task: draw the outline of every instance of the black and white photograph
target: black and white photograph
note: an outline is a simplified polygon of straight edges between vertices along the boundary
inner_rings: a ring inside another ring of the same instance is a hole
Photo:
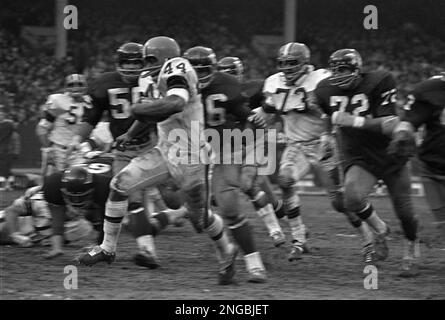
[[[239,318],[273,319],[279,310],[277,300],[444,300],[445,292],[445,1],[429,0],[2,0],[0,4],[0,300],[161,300],[170,304],[150,304],[162,319]],[[287,313],[299,307],[289,303],[283,310]]]

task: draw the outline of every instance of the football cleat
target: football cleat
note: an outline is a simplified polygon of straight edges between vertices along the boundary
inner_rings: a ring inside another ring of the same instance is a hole
[[[160,267],[160,265],[157,260],[157,257],[152,253],[147,250],[142,250],[133,257],[133,260],[136,265],[144,267],[151,269],[155,269],[159,267]]]
[[[366,263],[372,263],[374,260],[374,256],[375,252],[373,243],[369,243],[365,245],[364,245],[362,249],[363,261]]]
[[[273,233],[272,232],[271,237],[272,239],[275,247],[279,247],[283,245],[286,241],[284,233],[281,231],[277,231]]]
[[[92,266],[102,261],[106,262],[110,264],[115,261],[115,253],[113,252],[108,252],[100,247],[101,246],[94,246],[93,248],[86,253],[82,254],[77,260],[81,265]]]
[[[233,278],[236,272],[235,266],[236,260],[239,250],[237,246],[233,245],[232,251],[224,257],[221,259],[220,264],[218,275],[218,283],[221,285],[227,285],[233,283]]]
[[[248,280],[246,281],[253,283],[264,283],[267,281],[267,277],[266,272],[264,269],[256,268],[248,271]]]
[[[375,258],[378,260],[384,260],[388,257],[389,253],[389,249],[386,242],[386,238],[390,233],[390,229],[388,225],[385,232],[381,234],[377,234],[375,237],[374,242]]]
[[[292,245],[292,249],[288,256],[288,261],[290,262],[302,259],[302,254],[304,253],[305,249],[304,250],[305,245],[299,242],[294,242]]]

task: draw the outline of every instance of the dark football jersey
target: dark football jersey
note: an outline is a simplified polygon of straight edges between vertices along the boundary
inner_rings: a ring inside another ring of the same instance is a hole
[[[264,80],[250,80],[242,83],[242,92],[243,96],[245,96],[248,101],[248,105],[251,109],[255,109],[260,107],[262,106],[265,99],[263,92]]]
[[[137,83],[128,83],[122,80],[120,73],[116,72],[108,72],[103,74],[97,79],[93,83],[89,88],[89,94],[92,99],[92,108],[85,111],[84,117],[84,121],[94,126],[101,120],[104,111],[108,112],[110,121],[110,130],[114,139],[123,134],[129,129],[135,120],[131,115],[130,108],[133,103],[139,102],[144,93]],[[138,144],[147,142],[156,130],[156,123],[147,127],[137,135],[130,144]]]
[[[108,198],[110,182],[113,176],[111,163],[105,163],[108,161],[103,161],[91,160],[90,162],[83,165],[93,176],[93,185],[94,189],[93,198],[93,202],[88,210],[90,215],[93,216],[98,215],[90,213],[96,211],[100,211],[99,216],[104,217],[105,205]],[[66,205],[61,189],[62,183],[62,173],[57,172],[49,176],[45,177],[42,189],[44,194],[45,200],[49,203],[60,205]]]
[[[408,101],[404,107],[404,112],[402,116],[403,120],[408,121],[413,124],[415,128],[419,128],[421,125],[425,125],[425,129],[423,141],[419,148],[419,157],[428,167],[434,174],[445,175],[445,82],[445,76],[437,76],[419,83],[415,87],[408,97]]]
[[[360,82],[354,89],[346,90],[340,88],[329,83],[329,78],[322,80],[318,85],[315,91],[316,97],[320,106],[326,114],[330,115],[336,111],[348,112],[354,115],[370,118],[375,118],[396,115],[395,98],[396,91],[394,78],[389,72],[383,71],[373,71],[375,72],[364,73]],[[387,148],[391,138],[384,134],[350,127],[338,127],[337,132],[339,147],[345,170],[354,165],[358,165],[363,167],[379,177],[398,170],[405,164],[395,157],[388,155]]]
[[[9,120],[5,120],[0,122],[0,154],[3,155],[7,153],[8,152],[10,140],[14,130],[13,122]]]

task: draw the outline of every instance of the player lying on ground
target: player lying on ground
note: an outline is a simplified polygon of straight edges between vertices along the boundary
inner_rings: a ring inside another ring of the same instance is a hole
[[[407,166],[408,157],[399,157],[389,154],[387,149],[391,140],[384,132],[387,123],[397,118],[395,108],[395,80],[389,72],[382,71],[362,72],[362,58],[355,49],[342,49],[335,52],[330,56],[329,65],[333,75],[319,83],[315,91],[318,102],[322,108],[331,118],[332,124],[337,127],[336,135],[344,172],[345,202],[347,211],[355,214],[370,226],[376,235],[376,247],[372,247],[372,238],[368,238],[369,257],[366,262],[387,258],[388,250],[385,239],[389,232],[387,224],[380,219],[367,197],[379,179],[384,181],[388,189],[395,212],[400,221],[406,239],[401,270],[401,276],[417,275],[418,271],[417,261],[419,256],[418,223],[414,213],[411,198],[411,183],[409,170]],[[376,131],[370,131],[368,127],[374,127]]]
[[[20,246],[27,247],[38,245],[43,243],[51,237],[52,218],[50,206],[45,199],[41,186],[37,186],[27,189],[23,196],[17,199],[9,206],[0,212],[0,244],[8,244],[12,243]],[[74,242],[85,238],[92,229],[89,223],[83,219],[84,218],[79,217],[67,220],[64,224],[64,232],[63,236],[65,241]]]

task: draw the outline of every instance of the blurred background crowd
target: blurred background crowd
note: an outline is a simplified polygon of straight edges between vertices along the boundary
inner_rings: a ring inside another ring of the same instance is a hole
[[[22,26],[54,26],[54,0],[21,0],[3,2],[0,14],[0,104],[4,105],[11,118],[20,123],[37,120],[39,107],[45,100],[47,95],[61,88],[64,76],[73,72],[85,73],[91,79],[100,73],[114,68],[114,53],[118,46],[127,41],[145,42],[150,37],[161,34],[174,37],[183,49],[196,45],[205,45],[213,48],[219,57],[227,55],[239,56],[246,66],[246,78],[264,78],[275,71],[275,58],[262,55],[252,44],[252,38],[256,35],[283,35],[283,3],[279,1],[255,0],[181,0],[129,0],[122,11],[122,0],[73,0],[69,2],[78,8],[79,25],[77,30],[70,30],[68,34],[68,56],[60,61],[53,58],[54,48],[31,44],[21,36]],[[365,30],[363,26],[363,8],[369,3],[359,0],[300,0],[298,4],[297,41],[306,43],[311,48],[313,65],[324,68],[330,53],[341,47],[353,47],[361,53],[366,67],[387,69],[394,73],[401,91],[409,90],[412,85],[442,70],[445,65],[445,29],[436,27],[443,17],[443,3],[431,0],[409,1],[404,0],[372,1],[378,9],[378,30]]]

